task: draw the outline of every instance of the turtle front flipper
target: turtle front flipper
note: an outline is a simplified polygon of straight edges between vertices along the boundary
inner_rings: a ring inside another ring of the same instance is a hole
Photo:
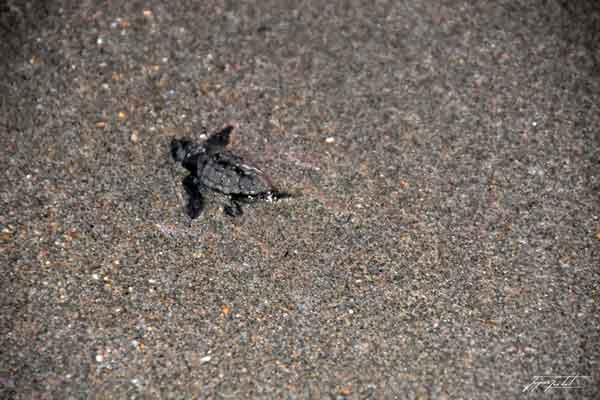
[[[229,143],[230,139],[230,135],[233,129],[233,126],[227,126],[222,130],[212,135],[208,138],[204,144],[205,150],[206,148],[207,153],[212,154],[217,153],[226,147]]]
[[[204,198],[203,193],[206,188],[201,184],[197,178],[189,174],[187,177],[183,179],[183,185],[188,196],[188,200],[185,209],[187,214],[192,220],[197,218],[201,214],[204,207]]]

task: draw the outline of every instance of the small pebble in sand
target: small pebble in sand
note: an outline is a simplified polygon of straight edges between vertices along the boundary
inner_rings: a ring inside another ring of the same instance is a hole
[[[212,358],[209,354],[208,356],[203,357],[200,359],[200,363],[203,364],[210,362]]]

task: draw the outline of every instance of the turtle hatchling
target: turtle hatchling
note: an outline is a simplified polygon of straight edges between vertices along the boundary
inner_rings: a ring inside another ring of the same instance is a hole
[[[272,201],[291,196],[290,194],[277,190],[262,171],[239,156],[226,149],[233,127],[228,125],[222,130],[212,135],[201,144],[197,144],[187,139],[173,139],[171,143],[171,154],[174,160],[182,164],[190,173],[183,181],[183,185],[188,196],[186,211],[191,219],[197,218],[204,208],[205,196],[211,190],[228,196],[231,202],[223,208],[226,214],[233,217],[242,215],[241,203],[251,203],[258,200]]]

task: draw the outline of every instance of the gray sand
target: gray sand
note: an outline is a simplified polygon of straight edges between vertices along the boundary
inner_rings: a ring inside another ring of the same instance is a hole
[[[0,397],[22,399],[148,398],[173,399],[209,398],[592,399],[600,392],[600,136],[600,7],[594,1],[276,1],[244,2],[216,1],[50,1],[44,3],[13,0],[0,5],[0,147],[0,273]],[[229,123],[235,125],[232,148],[264,168],[280,188],[303,194],[299,198],[244,207],[244,215],[236,220],[223,215],[224,197],[213,196],[205,213],[191,224],[183,212],[182,167],[176,167],[168,155],[170,139],[186,136],[197,140]],[[580,388],[522,391],[537,375],[579,375]]]

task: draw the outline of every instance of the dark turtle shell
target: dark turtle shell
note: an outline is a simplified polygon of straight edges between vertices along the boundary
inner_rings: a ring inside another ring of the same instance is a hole
[[[253,166],[240,157],[228,151],[223,151],[212,154],[202,153],[195,158],[193,168],[190,172],[196,176],[202,184],[211,189],[226,194],[233,194],[253,196],[269,192],[273,189],[271,184],[261,170]]]

